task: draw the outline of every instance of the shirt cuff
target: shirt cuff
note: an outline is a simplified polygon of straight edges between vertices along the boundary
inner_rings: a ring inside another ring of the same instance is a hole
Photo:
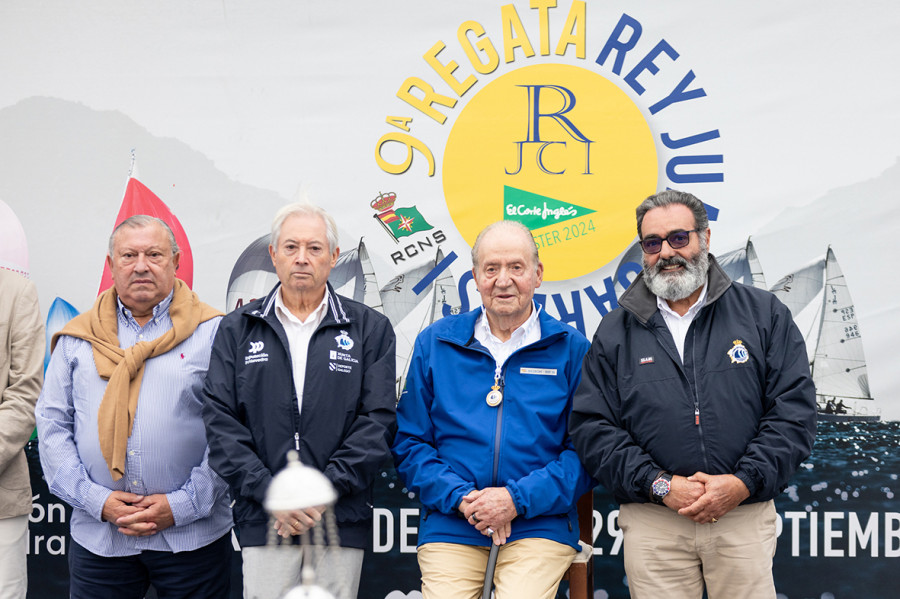
[[[112,490],[97,484],[91,484],[90,488],[83,504],[85,510],[94,518],[98,521],[102,521],[102,515],[103,509],[107,500],[112,493]]]
[[[177,490],[166,494],[166,495],[173,517],[176,527],[185,525],[194,522],[197,518],[193,505],[186,491],[182,490]]]

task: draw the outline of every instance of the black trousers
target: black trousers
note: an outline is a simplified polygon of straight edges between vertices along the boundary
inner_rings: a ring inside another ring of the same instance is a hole
[[[106,557],[95,555],[71,539],[69,554],[70,584],[70,599],[142,599],[152,582],[159,599],[228,599],[230,595],[231,562],[233,549],[230,532],[218,540],[194,551],[180,552],[144,551],[137,555],[121,557]]]

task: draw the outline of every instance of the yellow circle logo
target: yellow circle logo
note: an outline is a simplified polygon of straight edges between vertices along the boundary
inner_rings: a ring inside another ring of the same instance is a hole
[[[619,255],[636,234],[634,208],[656,189],[658,173],[657,156],[652,134],[639,109],[621,89],[600,75],[580,67],[558,64],[543,64],[519,68],[492,81],[474,96],[461,112],[448,138],[443,163],[443,186],[449,213],[462,236],[471,246],[480,230],[490,223],[502,219],[522,221],[532,232],[544,263],[546,280],[567,280],[595,271]]]

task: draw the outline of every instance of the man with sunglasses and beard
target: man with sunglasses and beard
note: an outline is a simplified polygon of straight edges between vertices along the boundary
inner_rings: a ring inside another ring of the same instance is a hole
[[[709,252],[710,229],[704,204],[691,194],[670,190],[648,197],[637,209],[637,230],[643,252],[643,271],[619,300],[619,307],[602,319],[585,360],[569,428],[577,451],[588,471],[612,492],[620,505],[618,523],[624,533],[625,567],[631,598],[669,597],[701,599],[705,587],[709,598],[775,598],[772,563],[776,545],[775,497],[784,490],[797,467],[811,453],[816,427],[815,391],[810,375],[804,341],[788,310],[772,293],[732,282]]]

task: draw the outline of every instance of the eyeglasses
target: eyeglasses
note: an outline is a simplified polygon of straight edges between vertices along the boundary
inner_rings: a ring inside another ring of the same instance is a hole
[[[669,234],[664,238],[656,236],[650,236],[645,238],[639,242],[645,254],[656,254],[660,252],[662,248],[663,241],[667,241],[672,249],[679,249],[688,245],[690,241],[690,233],[699,232],[699,229],[684,231],[676,231]]]

